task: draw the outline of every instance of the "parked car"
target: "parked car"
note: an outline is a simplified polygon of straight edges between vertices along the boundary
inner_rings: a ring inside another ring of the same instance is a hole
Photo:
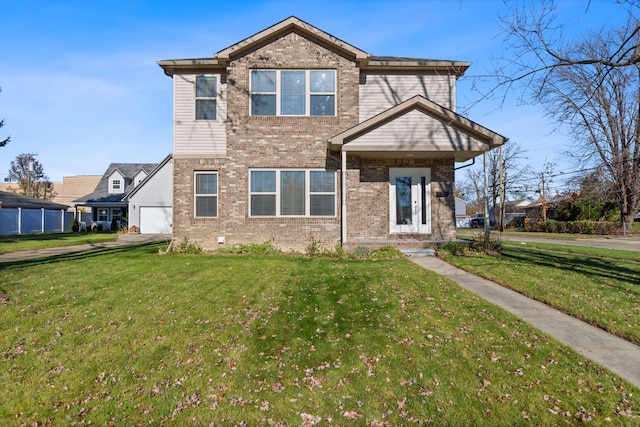
[[[484,226],[484,218],[482,217],[475,217],[470,219],[470,227],[473,228],[483,228]]]

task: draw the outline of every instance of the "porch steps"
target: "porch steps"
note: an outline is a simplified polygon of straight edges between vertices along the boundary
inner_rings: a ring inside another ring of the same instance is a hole
[[[434,256],[435,254],[435,250],[431,248],[401,248],[400,251],[401,252],[408,256],[413,257],[419,257]]]

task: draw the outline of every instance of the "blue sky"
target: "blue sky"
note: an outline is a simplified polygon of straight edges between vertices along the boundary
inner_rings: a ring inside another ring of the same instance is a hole
[[[474,63],[458,86],[458,110],[470,104],[479,96],[472,91],[473,76],[486,73],[492,58],[508,52],[498,28],[498,18],[513,1],[491,0],[343,1],[168,1],[160,0],[62,1],[0,0],[3,36],[0,52],[0,118],[4,118],[6,126],[0,129],[0,139],[11,135],[11,143],[0,150],[0,180],[7,176],[10,163],[20,153],[35,153],[52,181],[61,181],[63,176],[103,174],[110,162],[159,162],[172,150],[172,82],[156,64],[157,60],[207,57],[257,32],[293,15],[371,54],[469,61]],[[553,130],[539,109],[530,106],[518,107],[512,102],[484,101],[471,109],[466,116],[519,143],[525,149],[526,163],[541,171],[545,162],[556,161],[563,165],[558,153],[571,149],[571,141]],[[614,0],[564,0],[560,10],[569,31],[597,28],[623,21],[626,16]]]

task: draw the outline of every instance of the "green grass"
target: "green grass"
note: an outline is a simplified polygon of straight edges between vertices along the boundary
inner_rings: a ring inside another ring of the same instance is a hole
[[[557,233],[546,232],[518,231],[506,230],[502,232],[492,229],[491,232],[492,237],[499,239],[503,237],[515,238],[520,237],[534,239],[565,240],[575,240],[598,239],[606,238],[607,236],[596,234]],[[484,229],[474,229],[464,230],[460,229],[456,236],[459,238],[475,239],[484,236]]]
[[[115,241],[118,235],[115,233],[106,233],[83,232],[79,233],[50,233],[22,235],[0,235],[0,254],[4,253],[29,250],[41,249],[65,246],[70,246]]]
[[[638,260],[638,253],[619,250],[600,249],[563,245],[532,243],[528,242],[524,245],[503,242],[502,254],[498,255],[473,254],[462,256],[441,255],[447,262],[545,303],[557,309],[640,345],[640,264]]]
[[[578,424],[591,420],[593,424],[636,425],[640,414],[639,390],[571,350],[447,280],[403,259],[371,261],[314,259],[288,256],[158,255],[158,244],[110,251],[85,258],[74,256],[46,262],[3,264],[0,279],[0,384],[4,393],[0,403],[0,423],[18,425],[211,425],[346,425],[405,425],[422,422],[437,425],[545,425]]]
[[[617,249],[601,248],[553,243],[533,242],[529,241],[523,242],[507,241],[503,241],[500,243],[504,246],[525,246],[531,248],[546,249],[546,250],[577,254],[583,254],[597,257],[621,259],[621,260],[640,261],[640,252],[636,251],[630,251]]]

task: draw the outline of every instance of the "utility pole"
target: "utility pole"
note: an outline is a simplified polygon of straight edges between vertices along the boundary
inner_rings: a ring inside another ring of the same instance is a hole
[[[32,177],[33,169],[35,158],[38,154],[39,153],[26,153],[29,163],[27,173],[27,197],[32,197],[31,192]]]
[[[504,232],[504,227],[503,223],[504,219],[503,212],[503,206],[504,202],[503,197],[503,159],[502,144],[499,148],[500,161],[499,162],[499,201],[500,199],[499,206],[499,228],[500,232]],[[494,218],[495,216],[495,208],[494,210]]]
[[[487,248],[490,240],[490,223],[489,214],[488,191],[488,165],[487,154],[486,150],[483,154],[484,168],[484,238],[485,248]]]
[[[547,219],[547,217],[546,219],[547,209],[545,193],[545,180],[544,171],[541,176],[542,180],[542,186],[540,194],[541,194],[541,207],[542,219],[545,224]]]

